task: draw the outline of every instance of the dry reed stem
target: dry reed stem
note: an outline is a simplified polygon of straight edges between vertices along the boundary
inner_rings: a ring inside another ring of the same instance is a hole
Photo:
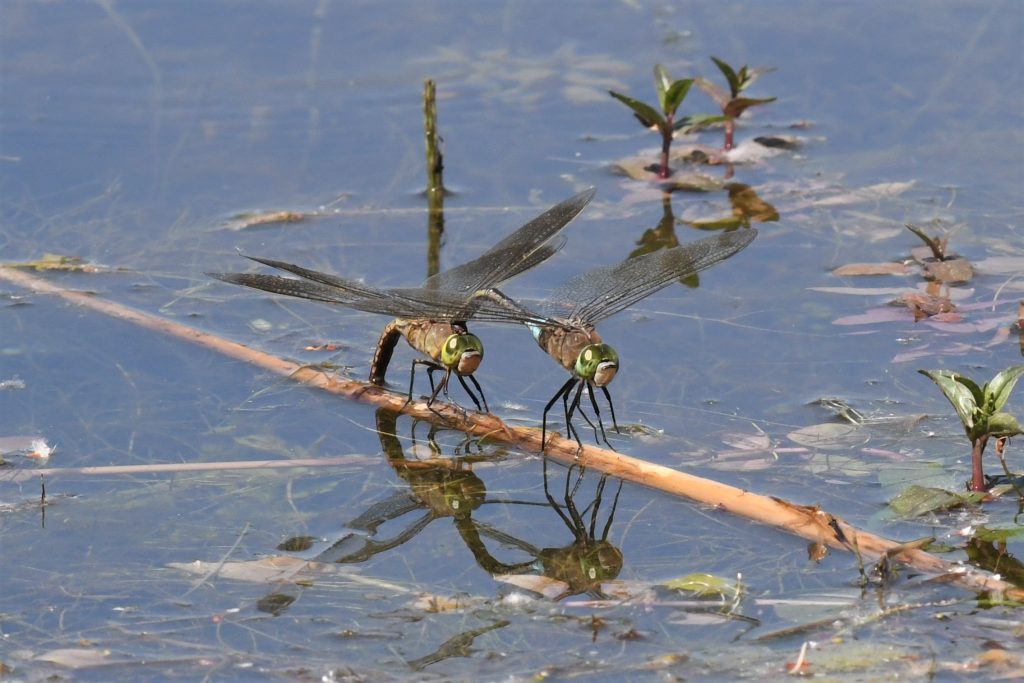
[[[576,463],[593,470],[713,507],[719,510],[782,529],[813,542],[852,552],[856,548],[865,561],[873,562],[889,552],[893,559],[972,591],[984,591],[1011,600],[1024,601],[1024,590],[981,570],[947,561],[920,549],[901,548],[901,544],[853,527],[842,520],[814,506],[797,505],[774,497],[765,496],[594,446],[577,447],[575,441],[549,434],[545,455],[566,463]],[[339,378],[318,369],[293,363],[187,326],[104,300],[90,294],[68,290],[13,268],[0,266],[0,278],[39,293],[56,295],[81,306],[166,334],[187,340],[310,386],[369,404],[459,429],[469,434],[503,442],[525,451],[540,453],[540,432],[535,429],[508,426],[494,415],[465,411],[450,404],[436,404],[434,410],[428,409],[424,401],[414,401],[405,406],[405,398],[372,384]]]

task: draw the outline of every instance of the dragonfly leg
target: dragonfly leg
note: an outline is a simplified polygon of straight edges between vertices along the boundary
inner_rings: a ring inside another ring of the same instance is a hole
[[[411,366],[409,389],[406,404],[412,403],[416,368],[419,364],[427,367],[428,379],[430,383],[432,393],[430,401],[428,404],[433,401],[433,397],[436,396],[436,392],[432,373],[436,370],[442,367],[433,361],[425,359],[413,359]]]
[[[615,416],[614,408],[610,394],[610,393],[606,386],[601,387],[609,406],[613,423],[613,427],[617,433],[621,433],[617,424]]]
[[[481,386],[479,384],[474,375],[469,375],[468,377],[478,391],[480,398],[483,403],[483,409],[485,413],[490,413],[488,405]]]
[[[565,412],[567,432],[571,434],[578,444],[578,448],[576,456],[578,458],[583,446],[580,438],[578,432],[572,424],[572,415],[579,409],[581,396],[585,383],[581,380],[573,397],[571,404],[568,401],[568,391],[563,397],[563,403],[565,408]]]
[[[439,383],[435,387],[432,378],[432,372],[443,368],[435,363],[428,366],[428,375],[431,379],[432,392],[427,402],[428,408],[433,412],[439,414],[432,406],[439,393],[443,391],[446,398],[448,394],[448,383],[451,373],[450,369],[447,370]]]
[[[570,391],[573,384],[578,381],[575,377],[571,377],[548,402],[545,407],[542,414],[542,435],[541,450],[543,451],[546,440],[546,418],[551,408],[557,400],[565,395]]]
[[[460,383],[473,401],[478,411],[481,411],[481,404],[477,397],[467,384],[463,376],[456,374]],[[481,399],[483,397],[482,390],[480,392]],[[484,398],[484,404],[486,407],[486,401]],[[479,391],[479,386],[477,383],[477,387]],[[472,375],[468,376],[472,379]]]
[[[543,473],[544,489],[545,495],[548,500],[550,505],[552,506],[568,528],[573,529],[572,521],[562,510],[562,506],[556,502],[549,490],[547,469],[548,467],[548,460],[545,456],[543,460]]]
[[[609,449],[614,450],[608,441],[603,424],[598,404],[594,392],[594,386],[588,382],[587,385],[588,393],[592,406],[595,411],[595,415],[597,423],[600,428],[600,435],[601,439]],[[597,431],[595,428],[595,439],[597,436]],[[582,409],[580,414],[583,414]]]
[[[603,530],[601,538],[602,541],[606,540],[611,527],[624,480],[623,479],[619,479],[617,490],[613,500],[610,513]]]

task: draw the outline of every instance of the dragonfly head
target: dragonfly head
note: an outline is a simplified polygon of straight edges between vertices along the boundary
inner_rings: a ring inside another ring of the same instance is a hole
[[[483,346],[481,340],[473,334],[467,332],[454,334],[447,337],[442,348],[441,359],[442,364],[451,369],[461,376],[473,374],[483,359]]]
[[[582,379],[592,381],[597,387],[604,387],[613,380],[619,367],[619,359],[614,349],[608,344],[600,343],[585,346],[578,355],[575,367],[576,374]]]

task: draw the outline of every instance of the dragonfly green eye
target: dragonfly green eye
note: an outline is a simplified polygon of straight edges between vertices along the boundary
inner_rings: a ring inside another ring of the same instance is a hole
[[[471,375],[478,367],[483,357],[483,346],[481,340],[475,335],[469,333],[451,334],[445,341],[441,353],[441,362],[447,367],[453,369],[459,376]]]
[[[603,387],[610,383],[614,378],[619,366],[619,360],[617,354],[610,345],[602,343],[588,345],[582,349],[577,358],[575,369],[576,374],[582,379],[592,381],[597,387]]]

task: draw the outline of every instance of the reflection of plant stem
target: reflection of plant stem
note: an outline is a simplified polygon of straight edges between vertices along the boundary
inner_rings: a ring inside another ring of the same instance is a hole
[[[427,277],[431,276],[439,272],[439,260],[441,237],[444,228],[443,205],[444,196],[443,173],[443,156],[438,143],[439,139],[436,128],[437,119],[435,82],[427,78],[424,82],[424,114],[427,184],[426,192],[428,203],[428,240]]]

